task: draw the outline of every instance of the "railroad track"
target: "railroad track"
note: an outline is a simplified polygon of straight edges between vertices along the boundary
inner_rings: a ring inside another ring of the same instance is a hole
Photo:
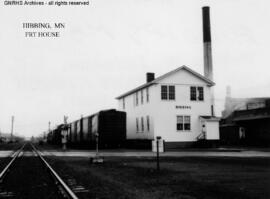
[[[4,168],[0,174],[0,198],[25,198],[29,199],[34,198],[51,198],[53,199],[62,198],[79,199],[75,194],[43,157],[41,152],[36,149],[31,143],[27,143],[14,153],[12,158],[5,168]]]

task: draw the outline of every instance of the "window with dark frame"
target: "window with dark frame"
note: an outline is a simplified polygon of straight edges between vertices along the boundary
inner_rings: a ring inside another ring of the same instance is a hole
[[[135,98],[136,102],[136,106],[138,106],[138,92],[136,92],[135,96],[136,94],[136,100]]]
[[[197,87],[193,86],[191,87],[190,88],[190,100],[193,101],[203,101],[204,99],[204,92],[203,87]]]
[[[140,119],[136,118],[136,132],[139,132],[139,120]]]
[[[168,96],[167,91],[167,86],[162,85],[161,88],[161,99],[163,100],[167,100],[167,94]]]
[[[141,131],[144,132],[144,119],[145,118],[141,117]]]
[[[196,87],[190,87],[190,100],[192,101],[196,101],[197,96],[196,91]]]
[[[141,104],[143,104],[144,98],[143,94],[143,90],[141,90]]]
[[[179,131],[183,130],[183,116],[177,116],[177,130]]]
[[[203,87],[199,87],[197,88],[198,90],[198,99],[199,101],[203,101],[204,99],[204,94]]]
[[[174,100],[175,98],[175,86],[169,86],[169,100]]]
[[[184,116],[180,115],[182,116],[177,116],[177,125],[176,127],[177,131],[190,131],[191,129],[191,120],[190,116]]]
[[[190,116],[184,116],[184,130],[190,130]]]
[[[146,117],[147,123],[147,130],[149,133],[150,129],[150,120],[149,116]]]
[[[175,86],[171,86],[163,85],[161,87],[161,99],[164,100],[175,100]]]

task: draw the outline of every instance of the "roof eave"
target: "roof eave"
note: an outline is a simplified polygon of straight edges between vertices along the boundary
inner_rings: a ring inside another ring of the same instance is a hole
[[[155,84],[155,80],[152,81],[136,88],[131,90],[132,91],[129,91],[115,98],[116,99],[120,99],[136,92],[141,89],[148,87],[149,87],[154,84]]]

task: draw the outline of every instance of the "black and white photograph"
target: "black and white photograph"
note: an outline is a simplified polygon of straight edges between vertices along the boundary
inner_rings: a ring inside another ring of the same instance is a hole
[[[0,0],[0,198],[19,199],[207,199],[270,199],[270,42],[270,2],[265,0],[81,0]]]

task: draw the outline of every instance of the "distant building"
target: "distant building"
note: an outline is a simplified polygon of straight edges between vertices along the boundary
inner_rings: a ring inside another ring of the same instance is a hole
[[[211,108],[212,102],[211,87],[215,85],[212,81],[185,66],[182,66],[155,79],[154,73],[147,73],[147,82],[140,86],[117,97],[119,101],[119,110],[127,112],[127,139],[131,141],[140,140],[149,141],[153,140],[159,135],[164,141],[166,149],[175,148],[194,144],[200,140],[204,140],[215,141],[219,140],[219,119],[211,115]]]
[[[265,146],[270,145],[270,97],[260,98],[232,98],[230,89],[228,86],[225,104],[225,109],[222,113],[222,118],[220,127],[221,137],[221,141],[225,144],[240,144],[244,145]]]

